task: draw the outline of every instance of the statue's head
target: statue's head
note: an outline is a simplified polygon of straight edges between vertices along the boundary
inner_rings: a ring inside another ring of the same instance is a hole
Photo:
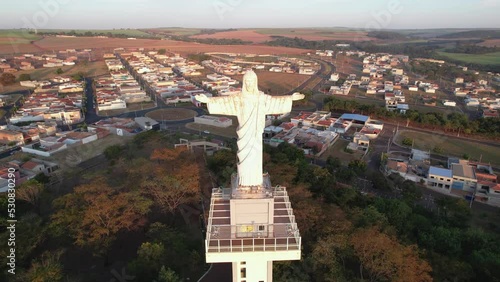
[[[243,93],[252,94],[257,94],[259,93],[258,88],[258,80],[257,76],[253,70],[248,70],[243,77]]]

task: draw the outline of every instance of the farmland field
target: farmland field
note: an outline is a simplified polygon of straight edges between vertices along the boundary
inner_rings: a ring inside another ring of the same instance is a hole
[[[152,29],[142,29],[143,31],[154,34],[159,34],[159,33],[167,35],[176,36],[190,36],[198,34],[201,32],[201,29],[195,28],[154,28]]]
[[[490,40],[486,40],[483,42],[476,45],[482,46],[489,47],[500,47],[500,39],[488,39]]]
[[[73,31],[75,31],[76,34],[81,35],[85,34],[86,32],[90,32],[99,34],[102,33],[106,34],[110,33],[114,35],[118,35],[121,34],[132,37],[151,36],[151,35],[143,31],[142,31],[135,29],[102,29],[104,30],[99,29],[93,30],[94,29],[86,30],[81,30],[59,29],[41,29],[43,30],[39,30],[39,32],[48,32],[52,33],[63,32],[67,33]]]
[[[259,89],[267,94],[276,95],[281,95],[286,93],[294,89],[312,76],[297,74],[278,73],[265,71],[257,71],[258,78],[259,82]],[[242,82],[242,75],[232,77]]]
[[[271,29],[256,29],[255,32],[271,36],[299,37],[308,40],[335,40],[358,41],[364,41],[377,40],[367,36],[367,32],[351,30],[347,29],[325,28],[312,29],[306,28],[291,29],[287,28],[275,28]]]
[[[272,38],[268,35],[261,34],[256,32],[252,30],[238,30],[234,31],[230,31],[220,32],[212,34],[208,34],[196,35],[190,37],[192,38],[205,39],[209,38],[216,39],[240,39],[244,41],[251,41],[255,43],[260,43],[272,40]]]
[[[0,44],[28,44],[32,41],[37,40],[41,38],[41,36],[40,36],[26,32],[25,33],[19,30],[0,30]]]
[[[299,54],[306,53],[307,50],[295,48],[279,47],[260,45],[211,45],[169,40],[139,39],[135,40],[131,40],[116,38],[101,38],[89,37],[61,38],[50,36],[52,37],[46,37],[41,40],[35,41],[36,45],[32,44],[18,44],[15,50],[11,45],[0,45],[0,54],[7,54],[40,51],[47,51],[71,49],[76,49],[91,48],[95,49],[102,48],[108,48],[108,49],[121,47],[126,48],[164,48],[170,51],[180,53],[184,55],[191,53],[219,52],[238,53],[269,54]]]
[[[309,29],[305,28],[293,29],[283,29],[278,28],[274,29],[242,29],[234,31],[224,31],[211,34],[195,35],[190,37],[197,38],[231,39],[240,39],[246,41],[251,41],[255,43],[260,43],[272,40],[272,36],[297,37],[307,40],[335,40],[358,41],[362,41],[375,40],[375,38],[368,37],[366,32],[343,29]]]
[[[80,72],[84,73],[87,76],[96,76],[109,73],[105,64],[104,61],[98,61],[94,62],[90,62],[86,64],[81,63],[73,66],[64,66],[60,68],[64,71],[62,75],[69,76],[77,74]],[[23,73],[30,74],[32,80],[46,80],[60,75],[55,73],[58,68],[41,68],[34,70],[21,71],[14,73],[17,77]]]
[[[0,54],[7,53],[7,54],[29,52],[38,52],[43,51],[38,47],[31,42],[38,40],[43,37],[37,35],[23,32],[19,30],[0,30]]]
[[[491,53],[485,54],[473,54],[453,53],[449,53],[440,51],[438,54],[449,58],[454,60],[458,60],[467,63],[485,64],[496,65],[500,65],[500,52]]]
[[[441,148],[443,151],[442,155],[449,155],[458,157],[462,157],[466,153],[470,156],[471,160],[479,160],[482,156],[482,162],[491,163],[496,165],[500,165],[500,148],[482,144],[481,144],[443,136],[411,131],[399,131],[401,132],[397,135],[396,142],[401,145],[404,138],[409,138],[414,140],[414,147],[423,150],[432,150],[437,147]]]

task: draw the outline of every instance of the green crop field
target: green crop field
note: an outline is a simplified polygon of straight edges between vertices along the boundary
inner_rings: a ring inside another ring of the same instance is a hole
[[[442,56],[447,57],[451,59],[461,61],[466,63],[470,63],[490,65],[500,65],[500,52],[491,53],[485,54],[472,54],[454,53],[450,53],[446,52],[438,51],[438,54]]]
[[[294,35],[298,34],[303,35],[311,35],[311,34],[327,36],[335,33],[350,32],[362,32],[364,31],[354,29],[344,28],[259,28],[257,29],[253,29],[257,32],[263,34],[271,34]]]
[[[0,44],[28,44],[32,41],[40,39],[42,37],[35,34],[31,34],[27,32],[24,32],[20,30],[0,30]]]

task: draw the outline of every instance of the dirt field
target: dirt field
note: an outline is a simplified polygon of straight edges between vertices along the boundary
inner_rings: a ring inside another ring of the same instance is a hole
[[[266,71],[257,71],[258,78],[259,82],[259,89],[267,94],[275,95],[279,95],[284,94],[292,90],[297,87],[312,76],[306,75],[296,74],[278,73]],[[242,82],[242,75],[232,77]]]
[[[28,52],[41,51],[47,51],[71,49],[95,48],[116,48],[120,47],[127,48],[154,48],[158,49],[163,48],[173,52],[177,52],[183,54],[213,52],[243,53],[264,54],[301,54],[309,52],[303,49],[257,45],[210,45],[186,42],[167,40],[139,39],[133,40],[114,38],[100,38],[86,37],[68,38],[46,37],[31,44],[27,43],[15,45],[15,46],[8,44],[4,45],[0,45],[0,54],[7,54]]]
[[[170,108],[168,109],[162,109],[153,111],[146,114],[146,116],[157,121],[176,121],[190,119],[196,116],[197,116],[197,112],[193,111],[193,110],[177,108],[175,109]]]
[[[270,36],[255,32],[254,30],[239,30],[235,31],[220,32],[212,34],[207,34],[191,36],[191,38],[195,38],[204,39],[208,38],[221,39],[240,39],[244,41],[251,41],[255,43],[260,43],[272,40]]]
[[[483,42],[479,44],[476,44],[480,46],[491,47],[500,47],[500,39],[489,39],[491,40],[486,40]]]
[[[84,73],[87,76],[97,76],[109,73],[104,61],[96,61],[94,62],[90,62],[86,64],[80,63],[73,66],[64,66],[60,68],[64,71],[61,75],[68,76],[77,74],[80,72]],[[35,80],[46,80],[60,75],[56,73],[57,68],[41,68],[33,70],[21,71],[15,73],[16,77],[19,77],[20,75],[25,73],[30,74],[31,78]]]
[[[207,38],[222,39],[240,39],[246,41],[251,41],[257,43],[273,40],[271,36],[298,37],[307,40],[335,40],[360,41],[375,40],[372,38],[368,37],[366,32],[338,31],[332,31],[317,29],[298,29],[294,30],[284,29],[258,29],[256,30],[244,30],[217,32],[219,33],[190,36],[193,38],[199,38],[203,39]]]
[[[337,72],[341,74],[347,75],[351,74],[362,75],[362,69],[363,65],[361,61],[355,58],[347,56],[342,55],[338,55],[337,59],[333,58],[332,59],[333,64],[337,67]]]

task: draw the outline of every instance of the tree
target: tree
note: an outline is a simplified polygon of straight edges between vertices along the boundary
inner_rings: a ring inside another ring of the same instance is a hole
[[[78,73],[71,76],[73,80],[82,81],[85,77],[85,73],[81,72],[78,72]]]
[[[60,68],[59,67],[56,71],[56,74],[60,75],[61,74],[65,72]]]
[[[50,177],[44,174],[44,173],[40,173],[36,175],[34,179],[35,180],[40,183],[43,184],[48,184],[50,181]]]
[[[129,266],[133,274],[137,277],[139,277],[140,281],[152,281],[162,265],[162,261],[165,261],[165,249],[162,243],[156,243],[144,242],[139,248],[137,252],[137,257],[134,261],[129,264]]]
[[[347,262],[352,256],[352,248],[349,241],[349,238],[353,229],[352,223],[348,220],[345,214],[342,210],[336,208],[332,210],[334,216],[325,227],[324,230],[321,230],[324,235],[314,244],[312,253],[311,255],[314,269],[320,278],[324,275],[323,279],[317,279],[319,280],[332,281],[343,281],[347,280],[346,273]]]
[[[333,174],[337,169],[341,167],[342,164],[339,158],[330,156],[327,159],[326,164],[326,168],[327,168],[329,172]]]
[[[178,178],[178,177],[167,175],[162,176],[156,179],[147,180],[146,182],[142,184],[142,187],[148,195],[151,195],[158,207],[173,214],[177,210],[180,205],[197,200],[195,197],[197,194],[199,181],[197,177],[190,178],[187,174],[190,174],[187,171],[185,177]]]
[[[63,251],[59,250],[55,252],[44,252],[39,259],[36,259],[32,264],[26,275],[27,281],[38,282],[55,282],[62,281],[63,277],[63,267],[59,260],[61,255],[62,255]]]
[[[42,244],[46,237],[46,226],[43,225],[43,221],[41,217],[34,213],[29,213],[19,218],[15,226],[16,236],[15,240],[16,244],[15,248],[16,250],[16,264],[23,265],[29,263],[29,259],[31,259],[36,249]],[[2,232],[0,235],[0,240],[8,242],[10,232]],[[10,248],[0,248],[0,254],[4,259],[8,254]],[[6,206],[5,210],[7,210]]]
[[[165,266],[162,266],[158,274],[158,278],[153,282],[181,282],[182,280],[175,272],[169,268],[165,268]]]
[[[167,54],[166,53],[166,49],[162,49],[164,48],[158,50],[158,54],[163,55]]]
[[[153,199],[157,207],[173,214],[177,210],[180,205],[197,201],[197,197],[200,191],[199,187],[200,175],[200,167],[196,161],[196,157],[185,148],[179,148],[173,149],[163,148],[154,150],[150,157],[150,159],[159,161],[162,165],[158,167],[156,173],[161,176],[148,178],[140,184],[146,194]]]
[[[406,137],[405,137],[402,142],[403,145],[408,146],[413,146],[413,139]]]
[[[74,192],[57,199],[53,202],[57,211],[52,215],[52,227],[56,230],[56,234],[59,235],[68,233],[73,239],[77,246],[89,248],[97,255],[106,255],[108,249],[120,231],[128,231],[137,230],[143,227],[146,223],[146,215],[149,213],[152,202],[135,192],[120,192],[110,187],[103,177],[97,177],[91,182],[75,188]]]
[[[1,85],[6,86],[14,84],[16,82],[16,78],[13,74],[9,73],[2,73],[4,74],[0,75],[0,84],[3,84]]]
[[[353,160],[349,163],[348,168],[352,170],[358,175],[359,175],[365,172],[367,167],[367,163],[361,160]]]
[[[419,258],[416,246],[403,246],[394,238],[379,231],[377,227],[373,227],[366,229],[360,229],[350,237],[350,241],[360,262],[360,275],[363,280],[363,272],[367,270],[372,280],[409,281],[432,281],[432,277],[430,276],[431,268],[427,262]]]
[[[407,180],[402,183],[401,187],[403,198],[407,203],[412,204],[421,199],[423,194],[422,193],[421,189],[417,187],[417,185],[412,181]]]
[[[21,185],[17,190],[16,188],[16,195],[18,199],[25,201],[29,203],[36,208],[40,207],[39,206],[40,197],[43,191],[44,191],[44,185],[35,180],[29,180]]]
[[[121,157],[122,153],[124,150],[123,146],[119,145],[111,145],[104,150],[104,154],[107,159],[111,161],[119,159]]]
[[[19,81],[29,81],[31,80],[31,76],[28,74],[21,74],[19,77]]]

